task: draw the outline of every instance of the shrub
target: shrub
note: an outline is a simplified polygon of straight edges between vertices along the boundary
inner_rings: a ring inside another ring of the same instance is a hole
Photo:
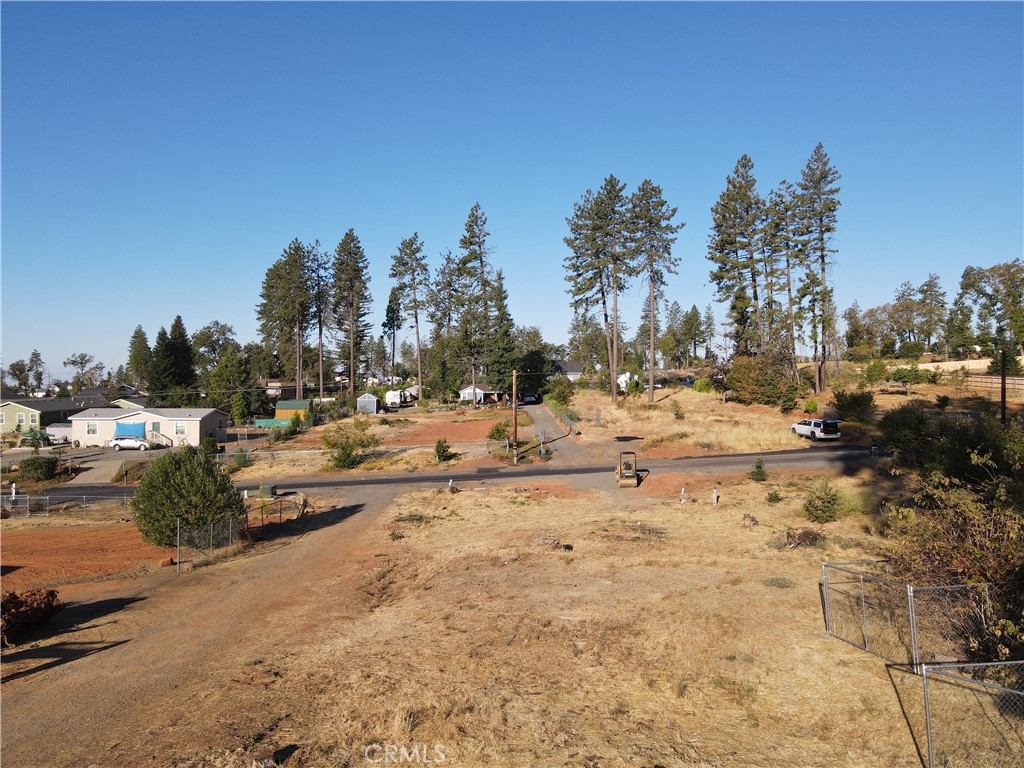
[[[916,464],[921,457],[928,434],[929,419],[918,403],[910,402],[890,411],[883,416],[879,423],[879,427],[882,433],[882,446],[896,455],[897,460],[903,463]]]
[[[768,494],[766,499],[768,503],[775,504],[781,502],[783,499],[782,495],[778,492],[773,490]]]
[[[748,474],[749,478],[757,482],[765,482],[769,478],[764,466],[764,462],[762,458],[758,458],[755,463],[753,469]]]
[[[694,381],[693,387],[694,391],[704,393],[713,393],[715,389],[710,378],[699,378]]]
[[[814,481],[809,489],[803,507],[804,511],[809,519],[815,522],[822,523],[834,522],[839,518],[841,507],[841,497],[839,492],[827,478],[819,478]]]
[[[487,435],[488,440],[503,441],[509,438],[511,421],[507,419],[503,421],[495,422],[492,426]]]
[[[218,467],[213,457],[194,446],[185,446],[179,450],[167,453],[153,460],[141,479],[135,495],[130,503],[134,520],[144,540],[158,546],[170,546],[176,542],[176,519],[181,517],[183,525],[194,526],[233,517],[241,521],[246,514],[241,495],[226,473]]]
[[[560,404],[564,407],[568,407],[574,391],[572,383],[566,376],[555,376],[548,383],[548,396]]]
[[[19,463],[19,473],[22,478],[30,480],[49,480],[55,477],[58,469],[58,461],[56,457],[52,456],[31,456],[26,458]]]
[[[455,454],[452,450],[448,442],[444,437],[437,440],[435,447],[435,455],[438,462],[443,463],[455,458]]]
[[[293,434],[298,433],[301,429],[303,425],[303,420],[301,415],[296,412],[291,418],[291,422],[289,427],[289,431]]]
[[[229,472],[232,472],[252,465],[252,460],[249,454],[249,452],[242,448],[238,448],[232,456],[231,460],[227,468]]]
[[[857,421],[866,424],[872,420],[875,410],[874,394],[867,391],[847,392],[841,388],[834,391],[830,406],[838,412],[839,417],[845,420]]]
[[[0,645],[6,647],[17,640],[25,633],[36,626],[46,623],[65,606],[58,598],[58,593],[54,590],[45,590],[40,588],[21,593],[10,591],[4,592],[0,601],[3,605],[0,609]]]
[[[677,401],[673,400],[671,403],[671,407],[674,419],[679,420],[685,420],[685,413],[682,408],[681,404]]]
[[[200,450],[209,455],[215,455],[218,451],[218,444],[215,438],[207,436],[200,439]]]
[[[818,412],[818,406],[817,401],[813,398],[807,398],[804,405],[804,413],[813,414]]]
[[[936,397],[936,404],[939,410],[945,412],[952,403],[952,397],[948,395],[943,394]]]
[[[790,368],[785,361],[768,357],[735,357],[726,379],[727,386],[735,393],[736,400],[744,404],[758,404],[780,406],[789,405],[795,398],[797,389],[790,375]]]
[[[330,430],[324,433],[322,439],[325,446],[331,453],[331,465],[336,468],[347,469],[359,466],[367,457],[367,452],[381,443],[379,438],[369,433],[370,422],[366,417],[356,417],[350,422],[338,423]]]

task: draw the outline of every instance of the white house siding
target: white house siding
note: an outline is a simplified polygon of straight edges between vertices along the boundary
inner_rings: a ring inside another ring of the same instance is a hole
[[[201,439],[208,436],[222,442],[226,439],[227,413],[214,409],[150,409],[133,411],[117,408],[89,409],[71,417],[72,438],[84,446],[106,446],[114,435],[117,422],[137,423],[145,421],[147,438],[169,446],[188,445],[198,446]],[[89,434],[89,425],[95,425],[95,434]],[[159,438],[152,433],[159,432]]]

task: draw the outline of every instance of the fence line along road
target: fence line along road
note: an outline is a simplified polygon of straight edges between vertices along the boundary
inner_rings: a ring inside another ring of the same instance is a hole
[[[997,392],[1001,390],[1002,380],[1000,376],[996,375],[991,375],[971,374],[968,378],[968,385],[974,388]],[[1019,376],[1015,377],[1008,376],[1006,379],[1006,388],[1008,392],[1024,392],[1024,377]]]

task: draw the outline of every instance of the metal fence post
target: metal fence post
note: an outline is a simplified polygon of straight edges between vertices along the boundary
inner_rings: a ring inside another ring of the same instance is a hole
[[[210,527],[210,551],[214,550],[214,524],[211,520]]]
[[[823,593],[824,609],[826,629],[826,633],[831,636],[832,632],[828,578],[828,563],[822,563],[823,583]]]
[[[921,670],[923,685],[923,690],[925,714],[925,718],[927,749],[927,762],[928,768],[933,768],[934,764],[933,749],[931,727],[930,707],[928,689],[928,665],[922,665]]]
[[[915,598],[914,588],[912,584],[907,584],[908,616],[910,625],[911,639],[911,661],[915,672],[919,671],[921,664],[921,656],[919,646],[919,640],[917,628]]]
[[[860,599],[862,611],[862,632],[865,650],[869,651],[868,630],[868,620],[864,582],[864,575],[858,573],[860,585]]]

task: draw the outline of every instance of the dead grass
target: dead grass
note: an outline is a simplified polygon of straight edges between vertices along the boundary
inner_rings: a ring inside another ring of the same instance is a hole
[[[849,519],[822,529],[837,536],[822,549],[777,550],[771,540],[789,527],[809,525],[797,512],[808,477],[793,472],[760,484],[740,478],[718,478],[723,500],[716,507],[707,502],[711,478],[678,476],[628,492],[561,493],[558,485],[542,490],[503,488],[454,494],[439,490],[402,496],[371,534],[378,542],[361,586],[364,612],[332,630],[307,663],[301,679],[320,692],[309,704],[312,743],[303,751],[306,765],[332,765],[346,757],[358,762],[369,743],[438,746],[453,765],[647,765],[834,766],[919,765],[885,668],[877,659],[824,637],[818,589],[821,561],[869,555],[863,522]],[[785,491],[785,501],[768,508],[763,499],[771,484]],[[679,505],[679,482],[693,488],[695,501]],[[844,477],[842,486],[853,493],[861,481]]]
[[[763,406],[743,406],[732,402],[722,403],[720,396],[683,389],[658,391],[653,406],[642,399],[631,398],[621,401],[617,408],[610,404],[608,395],[592,390],[577,391],[572,400],[572,409],[590,423],[581,428],[583,442],[600,442],[619,435],[628,435],[644,438],[644,450],[670,447],[673,455],[694,455],[781,450],[806,446],[807,442],[790,435],[790,426],[797,418]],[[685,416],[682,420],[675,418],[676,409]],[[599,414],[600,422],[594,423],[595,416]]]

